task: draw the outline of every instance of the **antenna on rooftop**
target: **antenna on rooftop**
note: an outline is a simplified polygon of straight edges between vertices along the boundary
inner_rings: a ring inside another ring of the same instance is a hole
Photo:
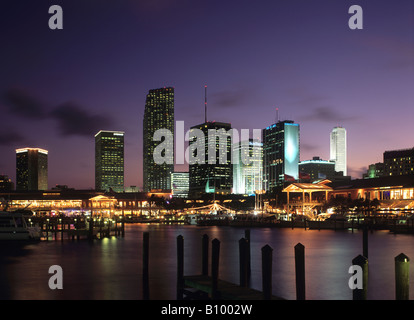
[[[205,87],[205,104],[204,102],[205,108],[205,124],[207,121],[207,85],[203,86]]]
[[[280,108],[276,107],[276,123],[280,121],[279,116],[279,109]]]

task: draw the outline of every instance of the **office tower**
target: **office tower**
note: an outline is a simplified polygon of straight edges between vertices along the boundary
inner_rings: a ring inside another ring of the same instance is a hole
[[[311,160],[300,161],[299,166],[300,178],[308,180],[313,181],[324,179],[328,179],[333,180],[335,179],[335,162],[323,160],[319,157],[315,157]],[[305,175],[309,176],[305,178]]]
[[[43,149],[37,148],[21,148],[16,150],[16,190],[26,191],[47,190],[48,188],[48,151]]]
[[[170,190],[171,186],[171,174],[174,170],[174,142],[167,145],[163,153],[172,160],[171,164],[166,162],[159,164],[154,161],[154,149],[163,141],[153,141],[154,133],[160,129],[168,130],[174,137],[174,88],[166,87],[167,88],[153,89],[147,94],[145,108],[143,123],[143,185],[145,193],[154,190]]]
[[[122,192],[124,191],[124,132],[118,131],[112,131],[100,130],[95,136],[95,190]]]
[[[233,194],[254,194],[258,190],[263,190],[263,185],[262,181],[263,173],[263,144],[258,140],[249,139],[247,142],[240,142],[233,144]],[[246,161],[249,157],[250,161]]]
[[[172,173],[171,182],[172,196],[175,197],[186,198],[188,197],[189,187],[189,172],[174,172]]]
[[[293,181],[298,179],[299,175],[299,168],[300,150],[299,146],[300,142],[299,133],[300,130],[299,125],[290,120],[283,121],[280,121],[262,130],[263,156],[263,177],[264,189],[267,191],[271,191],[278,187],[282,187],[285,181]]]
[[[231,131],[231,124],[219,122],[207,122],[190,128],[189,154],[190,153],[189,159],[189,196],[194,198],[206,193],[230,194],[232,189],[232,174],[231,151],[232,140]],[[199,134],[196,138],[197,131]]]
[[[335,171],[340,172],[342,171],[344,176],[347,176],[347,136],[346,129],[342,127],[334,127],[330,135],[330,160],[335,162]]]
[[[383,155],[384,165],[384,175],[387,176],[405,175],[414,174],[414,148],[409,149],[405,149],[397,150],[385,151]]]

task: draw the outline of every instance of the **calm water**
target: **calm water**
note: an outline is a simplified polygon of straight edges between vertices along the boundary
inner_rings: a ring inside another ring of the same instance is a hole
[[[217,238],[221,241],[220,264],[220,278],[237,283],[239,279],[238,262],[238,240],[244,236],[244,228],[220,227],[204,227],[181,225],[136,225],[126,225],[126,233],[124,238],[111,238],[90,242],[86,240],[76,241],[45,241],[24,246],[0,243],[1,254],[0,263],[0,299],[119,299],[126,300],[142,298],[142,233],[147,230],[150,234],[150,299],[176,299],[176,237],[183,234],[185,259],[184,270],[186,275],[201,273],[201,240],[204,233],[212,239]],[[261,248],[268,243],[273,249],[273,294],[289,299],[295,299],[294,246],[299,242],[305,246],[306,272],[306,299],[339,300],[352,300],[352,294],[348,286],[349,277],[348,270],[354,257],[362,253],[362,232],[319,230],[251,228],[251,236],[252,273],[251,280],[251,287],[261,290]],[[394,257],[403,252],[410,258],[414,257],[414,235],[394,235],[386,231],[376,231],[369,234],[369,276],[368,299],[394,299]],[[47,271],[51,265],[60,265],[63,270],[63,290],[49,290],[48,282],[51,275]],[[414,280],[411,275],[411,288]]]

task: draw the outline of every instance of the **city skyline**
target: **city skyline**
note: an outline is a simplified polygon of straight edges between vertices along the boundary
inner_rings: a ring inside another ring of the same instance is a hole
[[[94,184],[94,134],[100,130],[121,130],[126,132],[125,151],[125,186],[136,185],[142,188],[142,120],[146,93],[149,89],[167,86],[175,87],[175,121],[185,120],[186,129],[204,121],[204,85],[208,86],[208,119],[230,123],[235,128],[263,129],[276,122],[276,106],[281,120],[290,119],[301,125],[301,161],[317,156],[329,160],[329,132],[337,125],[347,128],[348,135],[348,171],[352,178],[360,178],[370,164],[382,161],[383,151],[411,148],[414,144],[410,131],[414,117],[412,88],[414,84],[413,5],[411,1],[365,1],[360,3],[319,1],[308,3],[293,1],[286,3],[265,2],[257,5],[244,1],[234,3],[183,1],[177,4],[167,0],[160,0],[149,3],[128,1],[114,4],[103,4],[95,2],[61,2],[64,14],[64,30],[48,30],[48,4],[25,3],[27,10],[21,11],[18,3],[9,2],[1,14],[1,33],[6,44],[1,64],[4,75],[0,81],[0,105],[3,125],[0,130],[0,172],[16,181],[14,155],[17,148],[35,146],[49,150],[49,186],[64,184],[76,188],[92,188]],[[350,4],[360,4],[364,11],[364,30],[350,30],[348,26]]]

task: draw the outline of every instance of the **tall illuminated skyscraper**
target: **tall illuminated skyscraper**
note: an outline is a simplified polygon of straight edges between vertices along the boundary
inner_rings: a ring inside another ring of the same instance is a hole
[[[198,161],[194,161],[194,163],[189,162],[189,197],[196,198],[206,193],[231,194],[233,182],[232,174],[233,172],[231,160],[231,152],[232,138],[230,133],[231,127],[231,123],[225,123],[212,121],[208,121],[202,124],[194,126],[190,128],[190,151]],[[191,135],[194,130],[202,133],[202,137],[196,138]],[[192,147],[200,143],[200,149],[193,152]],[[214,136],[210,133],[216,132]],[[196,155],[199,150],[200,154]]]
[[[153,141],[154,133],[160,129],[167,129],[174,137],[174,88],[170,87],[153,89],[147,94],[145,108],[143,123],[143,185],[145,193],[154,190],[171,190],[171,175],[174,171],[174,164],[163,163],[158,165],[154,160],[154,151],[158,144],[162,143],[162,141]],[[167,145],[164,152],[171,156],[174,160],[174,145],[172,142],[171,145]]]
[[[43,149],[37,148],[21,148],[16,150],[16,190],[29,191],[44,190],[48,190],[48,151]]]
[[[253,194],[258,190],[263,190],[263,185],[262,181],[263,175],[263,152],[262,143],[258,140],[249,139],[249,142],[240,142],[233,144],[233,194]],[[249,161],[246,160],[248,156]]]
[[[330,134],[330,160],[335,162],[335,171],[339,172],[342,171],[344,176],[347,176],[347,136],[346,129],[342,127],[334,127]]]
[[[263,179],[264,189],[271,192],[274,188],[283,186],[284,181],[291,180],[297,180],[299,176],[299,168],[300,150],[299,146],[300,142],[299,133],[299,125],[290,120],[283,121],[280,121],[262,130],[263,156]]]
[[[116,192],[124,192],[124,132],[118,131],[110,131],[100,130],[95,136],[95,190],[109,191],[111,189]]]

